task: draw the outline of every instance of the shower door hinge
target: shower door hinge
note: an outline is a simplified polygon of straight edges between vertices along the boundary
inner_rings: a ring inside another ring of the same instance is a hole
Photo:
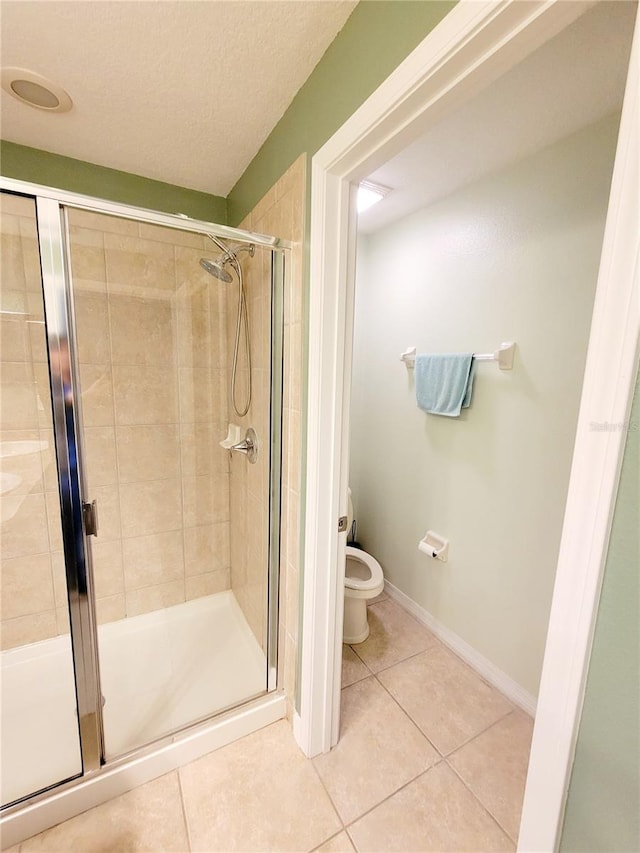
[[[91,535],[96,536],[98,535],[98,517],[96,499],[90,503],[83,502],[82,507],[82,513],[85,532],[87,536]]]
[[[343,532],[347,531],[348,520],[348,516],[341,516],[338,520],[338,532]]]

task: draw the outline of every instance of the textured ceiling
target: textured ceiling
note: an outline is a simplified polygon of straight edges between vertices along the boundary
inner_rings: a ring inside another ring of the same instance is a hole
[[[441,121],[414,143],[369,176],[369,180],[394,189],[386,198],[359,216],[359,230],[363,233],[372,232],[422,208],[489,173],[499,170],[621,108],[636,11],[636,2],[601,2],[590,9],[575,22],[542,46],[474,99]]]
[[[1,129],[3,139],[225,197],[261,146],[356,5],[355,0],[141,0],[115,0],[2,0],[2,66],[25,67],[59,83],[71,96],[75,105],[69,114],[52,114],[26,106],[2,91]]]

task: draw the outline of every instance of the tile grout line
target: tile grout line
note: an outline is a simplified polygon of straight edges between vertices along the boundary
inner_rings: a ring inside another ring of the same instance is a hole
[[[390,697],[412,724],[425,739],[430,746],[435,750],[441,761],[445,756],[431,740],[403,706],[400,702],[377,677],[375,674],[373,677],[376,681]],[[436,761],[433,766],[440,761]]]
[[[436,643],[418,651],[387,665],[376,671],[371,670],[371,669],[353,647],[350,646],[364,665],[366,666],[373,675],[383,672],[417,657],[422,654],[424,654],[439,645],[446,647],[440,640],[433,635],[436,641]]]
[[[309,760],[323,789],[324,790],[335,813],[341,825],[341,828],[335,835],[346,829],[345,823],[336,805],[321,776],[313,758],[307,760]],[[330,839],[326,839],[325,841],[321,842],[320,846]],[[336,836],[331,836],[332,838]]]
[[[388,795],[344,826],[345,831],[347,831],[350,837],[349,829],[354,826],[358,822],[369,815],[379,807],[391,799],[397,794],[431,771],[437,766],[442,763],[443,758],[431,766],[421,771],[415,776],[410,779],[394,791]]]
[[[444,754],[443,757],[447,760],[459,751],[487,732],[499,723],[503,721],[509,716],[514,713],[516,709],[514,708],[502,715],[497,719],[489,724],[479,732],[473,735],[456,747]]]
[[[489,816],[491,819],[506,836],[511,841],[517,846],[517,841],[512,838],[510,834],[500,823],[497,819],[464,779],[458,772],[455,767],[450,764],[445,757],[445,763],[452,771],[481,807]]]
[[[180,772],[180,768],[177,768],[176,771],[180,796],[182,813],[184,822],[187,839],[187,845],[189,853],[192,851],[192,845],[189,824],[186,811],[186,807]]]
[[[346,828],[344,827],[335,833],[315,847],[311,849],[310,853],[315,853],[324,845],[328,843],[338,837],[342,832],[346,832]]]

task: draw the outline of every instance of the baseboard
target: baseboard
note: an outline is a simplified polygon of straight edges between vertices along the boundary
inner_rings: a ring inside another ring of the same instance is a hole
[[[385,592],[395,601],[438,637],[442,642],[461,658],[482,678],[500,691],[509,699],[531,716],[535,716],[537,699],[451,630],[439,622],[428,612],[390,582],[385,581]]]

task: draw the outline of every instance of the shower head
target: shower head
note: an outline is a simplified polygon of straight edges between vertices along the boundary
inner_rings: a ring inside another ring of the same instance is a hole
[[[233,280],[231,275],[224,267],[228,259],[226,255],[223,255],[216,259],[200,258],[200,266],[207,271],[207,272],[225,283],[229,283]]]
[[[215,259],[200,258],[200,264],[207,272],[225,283],[230,283],[233,279],[231,275],[224,267],[229,263],[238,263],[237,254],[242,251],[246,251],[252,258],[255,253],[255,244],[239,244],[230,249],[217,238],[212,235],[208,234],[209,238],[224,252]]]

